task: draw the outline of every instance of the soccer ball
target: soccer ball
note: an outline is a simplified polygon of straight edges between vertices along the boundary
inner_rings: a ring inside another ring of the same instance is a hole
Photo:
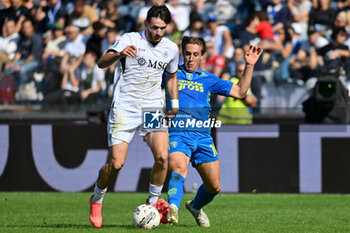
[[[133,225],[137,228],[149,229],[153,229],[158,227],[160,222],[160,215],[156,208],[150,205],[143,204],[139,206],[133,211],[132,217]]]

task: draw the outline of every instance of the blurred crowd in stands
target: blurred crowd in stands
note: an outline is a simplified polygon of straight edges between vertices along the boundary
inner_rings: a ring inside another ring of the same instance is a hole
[[[152,4],[166,4],[171,12],[173,20],[167,28],[167,37],[180,46],[181,36],[200,36],[206,40],[208,51],[200,69],[209,71],[224,79],[229,80],[233,77],[239,78],[245,53],[250,45],[259,45],[264,49],[264,53],[256,66],[250,92],[257,98],[247,105],[257,106],[261,97],[261,84],[266,83],[277,85],[284,85],[290,83],[304,87],[309,80],[325,75],[333,75],[345,81],[350,80],[350,0],[220,0],[112,0],[108,1],[96,0],[0,0],[0,104],[18,104],[23,103],[42,104],[43,108],[55,105],[94,105],[111,100],[112,93],[114,65],[104,70],[98,68],[96,64],[101,55],[124,33],[143,30],[143,24],[148,10]],[[214,102],[221,104],[224,100],[217,98]]]

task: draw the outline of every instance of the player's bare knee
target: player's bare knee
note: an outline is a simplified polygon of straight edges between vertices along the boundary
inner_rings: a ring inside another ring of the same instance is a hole
[[[166,153],[166,156],[158,156],[155,160],[155,164],[156,164],[161,167],[167,167],[168,165],[168,157]]]
[[[209,185],[211,186],[206,189],[208,189],[207,191],[211,193],[214,193],[215,194],[220,192],[221,190],[221,184],[219,183],[215,184]]]
[[[114,171],[119,171],[124,165],[125,164],[119,161],[111,161],[110,164],[110,168]]]
[[[218,185],[214,187],[214,189],[215,193],[219,193],[221,190],[221,184],[219,183]]]
[[[187,166],[183,165],[185,164],[177,163],[171,163],[169,167],[170,172],[172,173],[176,173],[181,174],[181,175],[186,173],[187,169]]]

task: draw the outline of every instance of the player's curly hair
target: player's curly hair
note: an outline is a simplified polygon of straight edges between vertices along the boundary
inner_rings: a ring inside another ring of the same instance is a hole
[[[164,5],[153,5],[149,10],[147,13],[147,17],[146,19],[148,23],[152,20],[150,19],[154,17],[156,18],[159,18],[165,22],[167,24],[169,24],[171,21],[171,14],[168,8],[163,4]]]
[[[184,53],[184,49],[185,49],[187,44],[197,44],[201,46],[202,47],[201,51],[202,55],[206,52],[206,48],[204,39],[200,37],[192,37],[184,36],[182,39],[181,45],[182,47],[183,55]]]

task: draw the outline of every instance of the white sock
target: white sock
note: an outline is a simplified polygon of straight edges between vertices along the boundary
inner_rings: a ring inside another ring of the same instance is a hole
[[[103,199],[103,197],[105,194],[107,190],[107,186],[106,188],[101,190],[102,189],[98,188],[97,183],[95,184],[94,193],[92,198],[92,202],[95,203],[102,203]]]
[[[154,185],[150,183],[149,186],[149,196],[148,201],[150,205],[152,205],[156,203],[158,199],[161,194],[161,193],[163,186],[163,185],[160,186]]]

